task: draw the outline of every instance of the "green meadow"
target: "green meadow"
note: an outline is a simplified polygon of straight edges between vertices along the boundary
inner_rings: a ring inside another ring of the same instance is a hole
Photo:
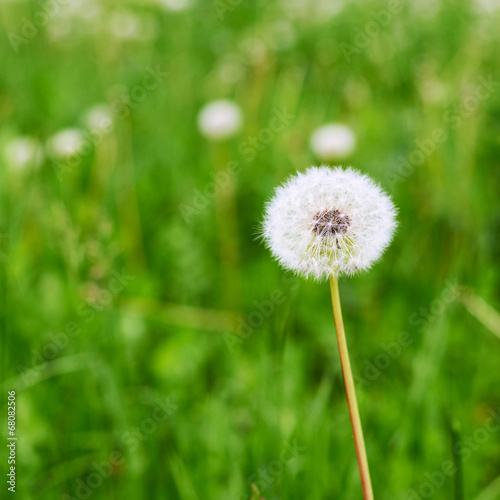
[[[1,24],[0,61],[0,353],[1,497],[28,500],[303,500],[356,500],[362,496],[336,341],[328,283],[302,279],[280,268],[258,236],[266,203],[286,178],[315,164],[353,166],[379,182],[398,207],[398,229],[390,247],[370,271],[339,280],[343,313],[376,500],[500,500],[500,50],[500,5],[493,0],[380,1],[272,0],[125,0],[0,0]],[[199,111],[218,98],[230,100],[241,108],[242,126],[233,136],[219,142],[203,136],[198,126]],[[356,136],[356,146],[349,156],[324,163],[310,147],[311,133],[326,123],[348,124]],[[8,397],[15,390],[15,441],[9,440]],[[15,493],[8,490],[9,458],[15,459]],[[62,154],[60,149],[77,142],[77,153]]]

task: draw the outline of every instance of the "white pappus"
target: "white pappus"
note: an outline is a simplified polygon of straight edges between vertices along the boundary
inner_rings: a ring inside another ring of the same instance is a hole
[[[311,137],[310,142],[311,149],[318,158],[326,161],[330,160],[343,158],[351,154],[355,147],[356,141],[356,137],[352,129],[346,125],[340,124],[332,123],[320,127],[314,131]]]
[[[242,125],[242,114],[240,108],[233,102],[226,100],[218,100],[210,103],[203,107],[198,116],[198,126],[201,133],[206,137],[213,140],[224,140],[236,134],[240,129]]]
[[[288,179],[284,185],[277,188],[274,196],[267,205],[262,228],[262,235],[273,255],[283,267],[303,276],[321,279],[344,274],[351,275],[358,271],[368,269],[381,255],[391,240],[396,226],[396,209],[389,196],[369,177],[351,168],[334,167],[322,167],[311,168]]]

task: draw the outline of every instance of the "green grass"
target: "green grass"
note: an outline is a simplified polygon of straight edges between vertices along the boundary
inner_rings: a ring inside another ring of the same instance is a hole
[[[409,499],[408,490],[445,476],[444,484],[425,498],[464,500],[500,499],[498,431],[482,432],[491,410],[499,411],[498,366],[500,343],[480,311],[466,307],[458,295],[451,300],[440,299],[449,279],[500,310],[499,284],[500,88],[496,87],[470,111],[463,107],[483,78],[500,81],[498,29],[499,13],[479,14],[471,1],[441,1],[433,15],[423,5],[405,6],[348,62],[341,51],[387,2],[351,1],[335,16],[299,14],[277,2],[242,2],[219,19],[210,1],[175,14],[149,2],[101,2],[102,13],[88,22],[74,16],[68,36],[54,40],[46,26],[14,53],[6,34],[21,32],[24,17],[32,18],[40,5],[23,1],[0,2],[4,35],[0,51],[3,69],[0,75],[0,203],[2,440],[7,438],[7,390],[17,388],[17,495],[25,500],[76,498],[79,481],[100,482],[88,499],[250,500],[253,480],[266,500],[362,498],[335,339],[328,284],[296,279],[281,270],[255,236],[265,203],[285,177],[318,162],[307,145],[312,130],[329,121],[348,123],[357,134],[357,150],[347,162],[372,176],[390,193],[399,208],[399,230],[391,247],[372,271],[340,282],[343,310],[376,499]],[[85,112],[100,102],[115,106],[115,127],[74,167],[64,168],[48,157],[39,170],[15,171],[3,151],[14,136],[31,135],[44,143],[62,128],[83,127]],[[220,97],[234,99],[243,109],[245,124],[238,137],[217,146],[201,137],[195,121],[203,104]],[[240,172],[233,176],[236,208],[224,206],[225,189],[187,222],[180,213],[230,160],[239,162]],[[275,113],[284,109],[295,118],[248,162],[239,145],[268,126]],[[145,23],[143,40],[120,40],[110,35],[108,25],[113,12],[127,8]],[[407,158],[438,129],[447,136],[422,163],[398,178],[399,156]],[[365,371],[403,331],[412,339],[374,380],[359,381]],[[131,108],[118,107],[116,99],[141,85],[148,69],[157,67],[168,75]],[[115,272],[133,276],[117,293],[108,293]],[[235,334],[248,320],[259,323],[243,341]],[[65,331],[63,347],[51,352],[52,335]],[[272,313],[261,317],[256,314],[264,301],[272,301]],[[450,460],[457,473],[438,474]],[[224,252],[236,249],[236,258],[228,261]],[[290,461],[285,443],[296,447]],[[7,471],[5,446],[0,470]],[[106,465],[99,477],[94,463]]]

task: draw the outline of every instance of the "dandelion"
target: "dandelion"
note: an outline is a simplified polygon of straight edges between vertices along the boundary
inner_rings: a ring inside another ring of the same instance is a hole
[[[27,170],[31,167],[36,169],[40,167],[44,157],[42,147],[39,141],[31,137],[24,136],[26,137],[17,137],[10,140],[5,146],[5,150],[4,152],[6,165],[13,170],[23,172]]]
[[[343,324],[338,287],[338,276],[368,269],[380,256],[391,240],[396,226],[396,210],[391,200],[376,183],[366,176],[352,169],[321,167],[311,167],[304,173],[299,173],[277,189],[274,197],[268,204],[263,224],[263,236],[272,253],[283,267],[303,276],[318,279],[329,278],[336,331],[342,369],[364,499],[372,500],[373,496],[366,452]]]
[[[333,275],[350,274],[367,269],[378,259],[390,241],[395,225],[394,206],[388,196],[369,178],[352,169],[321,167],[312,167],[305,172],[289,179],[284,186],[278,188],[275,196],[268,205],[264,225],[264,236],[272,253],[285,268],[307,277],[322,279]]]
[[[65,129],[57,133],[48,140],[47,147],[52,156],[59,158],[63,158],[80,153],[83,148],[85,141],[84,135],[81,130],[75,128],[73,129]]]
[[[109,130],[113,123],[113,115],[112,111],[110,107],[104,104],[100,104],[93,107],[86,113],[85,118],[85,123],[87,127],[91,130]]]
[[[323,160],[330,160],[343,158],[351,154],[354,149],[356,141],[355,135],[351,128],[342,124],[328,124],[316,129],[312,135],[310,142],[311,148],[316,156]]]
[[[202,134],[208,138],[215,140],[221,140],[226,139],[234,135],[240,130],[242,123],[242,115],[239,107],[233,102],[226,100],[218,100],[206,105],[200,112],[198,116],[198,126]]]

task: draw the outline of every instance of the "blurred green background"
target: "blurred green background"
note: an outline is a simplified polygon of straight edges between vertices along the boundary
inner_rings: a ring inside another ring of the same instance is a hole
[[[175,0],[149,2],[1,0],[3,38],[0,47],[1,352],[2,474],[7,472],[7,390],[17,390],[17,496],[24,499],[250,499],[252,481],[265,499],[358,499],[361,492],[338,357],[328,284],[297,279],[280,269],[256,237],[266,201],[289,174],[321,163],[308,144],[312,131],[328,122],[348,124],[358,141],[352,155],[332,164],[352,165],[373,177],[390,193],[399,209],[399,230],[391,247],[372,271],[340,282],[344,315],[376,499],[421,498],[487,500],[500,499],[500,432],[491,421],[500,411],[499,367],[500,351],[500,240],[500,131],[499,4],[493,0],[399,2],[302,0],[285,1]],[[216,142],[203,137],[196,118],[203,105],[221,97],[240,105],[244,125],[233,138]],[[261,135],[278,111],[294,115],[279,133]],[[243,154],[242,144],[261,133],[255,155]],[[106,131],[90,134],[96,119],[108,116]],[[61,145],[78,144],[78,155],[61,155]],[[237,172],[224,175],[230,161],[237,162]]]

